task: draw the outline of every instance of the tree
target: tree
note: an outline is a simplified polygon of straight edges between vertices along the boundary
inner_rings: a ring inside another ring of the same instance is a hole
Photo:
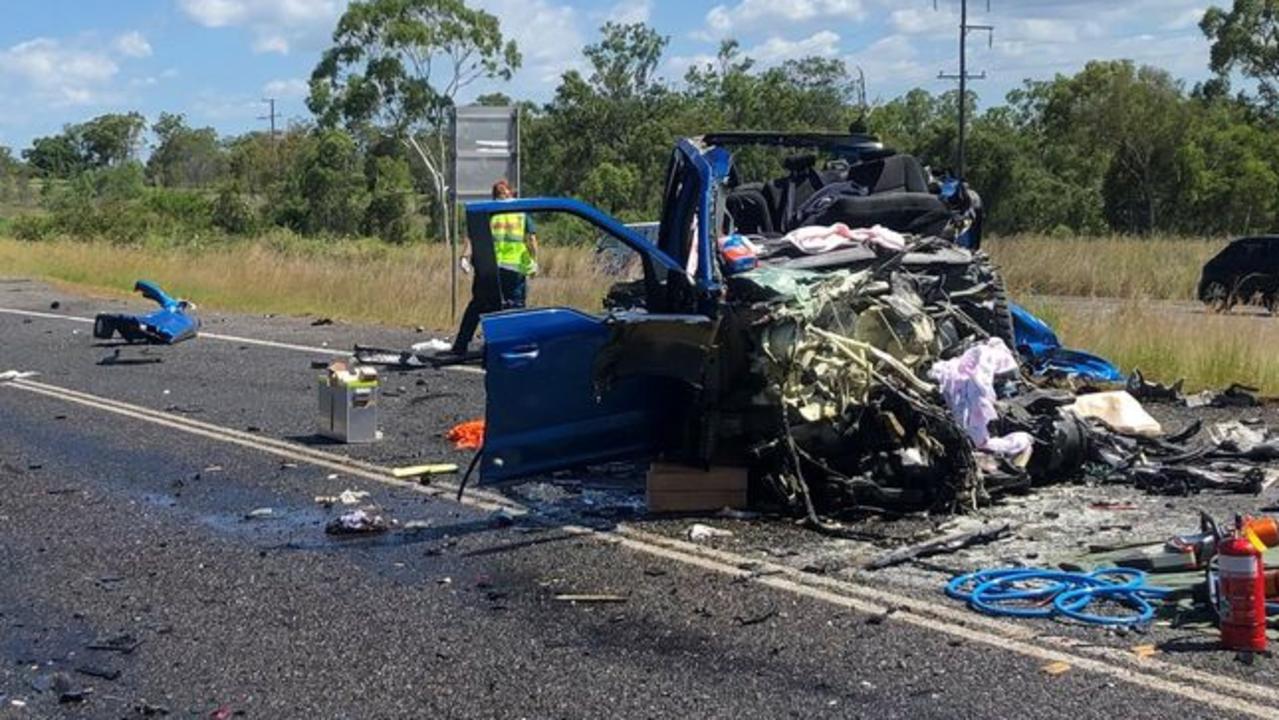
[[[216,131],[212,128],[193,129],[187,125],[182,115],[162,112],[159,118],[152,126],[157,142],[146,166],[148,178],[155,184],[165,187],[204,187],[217,182],[225,172],[226,160],[224,150],[220,145]]]
[[[78,143],[67,133],[57,135],[37,138],[32,142],[32,146],[22,152],[22,156],[29,166],[43,176],[49,178],[68,178],[80,172],[87,166],[87,162],[81,153]]]
[[[344,123],[353,130],[372,127],[409,145],[428,170],[438,204],[441,235],[450,239],[446,169],[448,160],[447,128],[457,92],[481,78],[509,79],[522,61],[514,42],[505,40],[496,17],[484,11],[471,9],[462,0],[368,0],[351,4],[341,18],[333,35],[334,46],[325,52],[312,75],[308,105],[325,128]]]
[[[493,92],[481,95],[475,99],[475,105],[490,107],[507,107],[515,104],[511,97],[501,92]]]
[[[1214,6],[1207,9],[1200,23],[1201,30],[1211,42],[1210,67],[1220,78],[1228,78],[1230,72],[1237,71],[1258,82],[1258,90],[1263,100],[1273,111],[1279,103],[1279,42],[1279,0],[1234,0],[1230,11]]]
[[[125,114],[107,114],[99,116],[75,128],[84,156],[91,167],[105,167],[122,165],[134,157],[141,142],[141,138],[146,126],[146,120],[140,113],[132,112]]]
[[[367,204],[366,180],[360,165],[359,148],[351,136],[341,130],[324,129],[316,131],[314,139],[289,173],[277,221],[305,234],[329,233],[343,235],[354,235],[359,233]]]
[[[597,91],[611,100],[621,100],[643,95],[653,83],[654,74],[669,40],[643,23],[621,24],[609,21],[601,28],[602,38],[600,42],[584,47],[583,53],[594,69],[589,81]]]

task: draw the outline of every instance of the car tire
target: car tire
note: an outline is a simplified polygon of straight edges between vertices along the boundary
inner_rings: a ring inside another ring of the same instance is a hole
[[[1233,304],[1227,288],[1222,282],[1213,281],[1205,287],[1202,298],[1204,302],[1212,312],[1219,313],[1228,312]]]

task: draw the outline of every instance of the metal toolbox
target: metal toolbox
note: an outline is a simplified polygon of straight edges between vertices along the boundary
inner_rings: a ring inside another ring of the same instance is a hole
[[[318,387],[319,404],[318,417],[320,434],[344,443],[368,443],[376,441],[379,437],[377,416],[379,385],[377,379],[345,380],[330,374],[320,376]]]

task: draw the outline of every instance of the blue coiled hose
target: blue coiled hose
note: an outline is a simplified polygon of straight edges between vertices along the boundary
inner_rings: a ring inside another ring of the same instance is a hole
[[[953,578],[945,587],[947,596],[967,602],[974,609],[993,616],[1042,618],[1059,615],[1090,624],[1113,626],[1145,625],[1153,619],[1155,609],[1150,600],[1161,599],[1171,593],[1172,589],[1147,585],[1145,572],[1127,568],[1104,568],[1086,574],[1033,568],[1005,568],[978,571]],[[1084,612],[1094,600],[1101,597],[1136,610],[1132,615],[1101,615]],[[1036,607],[1010,603],[1025,601],[1040,601]]]

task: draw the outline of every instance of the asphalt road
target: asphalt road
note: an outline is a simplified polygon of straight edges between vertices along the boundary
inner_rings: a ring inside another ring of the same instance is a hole
[[[307,319],[207,316],[204,337],[171,349],[95,348],[88,324],[3,310],[85,317],[120,305],[67,296],[31,282],[7,281],[0,284],[0,370],[38,370],[35,380],[0,386],[0,718],[236,717],[291,718],[864,717],[868,718],[1271,717],[1279,700],[1273,659],[1247,666],[1213,649],[1210,640],[1154,630],[1149,638],[1055,625],[984,620],[946,602],[916,571],[883,576],[804,572],[807,558],[866,550],[796,531],[780,520],[710,521],[737,532],[733,539],[705,549],[677,540],[689,520],[648,521],[634,511],[634,491],[576,479],[516,488],[517,504],[480,494],[458,504],[447,493],[391,480],[375,468],[421,461],[466,461],[439,436],[451,425],[482,414],[482,375],[455,371],[389,376],[381,443],[363,447],[329,446],[314,438],[314,360],[353,343],[400,345],[425,339],[414,333],[339,325],[312,327]],[[343,511],[314,501],[350,489],[362,492],[401,527],[380,537],[340,540],[324,534],[324,524]],[[617,594],[619,602],[572,602],[556,598],[565,594]],[[1154,658],[1139,658],[1130,646],[1159,642]],[[1155,512],[1193,517],[1191,505],[1164,507]],[[80,702],[60,702],[60,690],[87,691]],[[1003,512],[1032,515],[1043,508],[1011,505]],[[211,334],[270,341],[290,347],[215,337]],[[365,464],[345,466],[333,456],[353,456]],[[1045,493],[1044,503],[1071,497]]]

